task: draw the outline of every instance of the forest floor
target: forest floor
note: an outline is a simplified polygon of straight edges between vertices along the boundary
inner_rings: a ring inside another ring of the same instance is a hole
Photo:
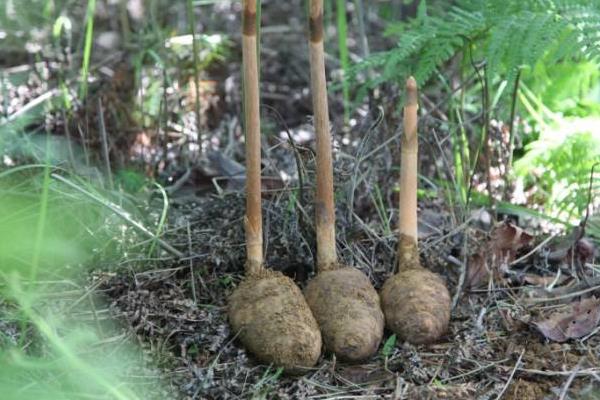
[[[527,218],[454,205],[437,182],[451,182],[450,148],[443,104],[448,100],[438,90],[424,91],[420,129],[421,173],[429,184],[419,202],[419,239],[423,265],[443,276],[456,300],[448,333],[436,344],[419,346],[398,342],[386,331],[380,350],[371,360],[355,365],[338,362],[331,354],[324,354],[314,369],[299,377],[286,376],[276,369],[256,362],[242,347],[231,330],[226,317],[227,298],[242,279],[245,256],[243,223],[244,209],[244,182],[238,18],[236,3],[222,2],[200,21],[207,31],[219,27],[231,36],[231,54],[203,73],[201,88],[202,140],[194,142],[195,121],[194,94],[182,89],[188,83],[180,72],[168,71],[173,81],[161,100],[163,127],[147,126],[127,116],[134,91],[131,62],[124,53],[114,58],[115,49],[98,50],[98,81],[91,86],[88,100],[67,122],[59,111],[36,123],[50,128],[56,138],[70,137],[77,149],[87,148],[93,160],[74,160],[85,174],[102,171],[102,136],[98,129],[97,99],[102,99],[112,165],[141,170],[164,185],[170,201],[162,239],[183,254],[182,258],[165,249],[152,258],[141,249],[122,244],[123,253],[115,259],[101,260],[82,278],[108,306],[109,314],[121,323],[120,331],[143,348],[148,362],[158,366],[170,397],[185,399],[493,399],[600,398],[600,338],[594,329],[600,317],[600,303],[588,295],[600,287],[597,278],[580,279],[579,267],[590,262],[586,240]],[[265,7],[262,49],[263,156],[264,214],[267,266],[283,272],[303,288],[314,273],[315,238],[313,221],[314,161],[308,67],[304,22],[294,8],[301,7],[297,0]],[[329,92],[335,140],[335,174],[338,250],[342,261],[363,271],[378,290],[393,273],[395,264],[400,128],[398,97],[392,84],[372,99],[374,106],[359,103],[350,123],[343,128],[343,101],[339,90]],[[53,75],[53,65],[47,64],[28,69],[26,90],[8,86],[13,114],[53,89],[52,82],[38,77]],[[134,194],[142,206],[134,215],[155,224],[165,203],[158,191],[149,190]],[[146,89],[162,72],[146,72]],[[87,126],[86,138],[74,137],[80,126]],[[328,60],[328,70],[340,70],[335,60]],[[384,41],[373,33],[373,42],[385,47]],[[130,242],[145,240],[131,232]],[[377,21],[372,21],[371,32],[377,31]],[[112,76],[103,76],[100,70],[110,70]]]

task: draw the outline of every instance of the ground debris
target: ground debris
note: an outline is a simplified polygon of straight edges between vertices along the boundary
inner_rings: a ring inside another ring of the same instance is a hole
[[[534,323],[539,331],[548,339],[559,342],[563,342],[569,339],[582,337],[590,334],[597,327],[600,320],[600,300],[593,297],[570,304],[570,309],[566,312],[554,312],[547,318]]]
[[[531,244],[534,238],[531,234],[510,222],[502,222],[494,227],[489,235],[489,238],[479,245],[480,250],[471,256],[469,263],[468,273],[466,281],[466,287],[471,288],[479,287],[488,283],[492,274],[496,280],[503,279],[503,273],[507,272],[510,267],[510,263],[515,260],[516,256],[522,249]]]

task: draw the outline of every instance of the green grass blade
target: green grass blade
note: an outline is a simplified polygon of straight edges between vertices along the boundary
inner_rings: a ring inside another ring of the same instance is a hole
[[[163,200],[163,206],[161,214],[154,238],[148,252],[148,256],[151,257],[156,245],[158,239],[162,233],[164,228],[169,207],[169,201],[167,193],[161,185],[155,182],[154,184],[159,190],[162,196]]]
[[[87,83],[88,79],[93,40],[94,24],[94,19],[96,4],[96,0],[89,0],[88,3],[86,15],[86,26],[84,46],[82,66],[81,69],[79,97],[83,100],[87,95],[88,87]]]

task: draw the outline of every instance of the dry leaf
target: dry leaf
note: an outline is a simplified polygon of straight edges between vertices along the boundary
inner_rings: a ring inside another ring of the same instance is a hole
[[[556,238],[556,240],[549,246],[547,259],[551,262],[556,263],[564,263],[568,265],[575,261],[582,265],[593,260],[595,250],[595,246],[589,239],[584,237],[580,227],[575,227],[571,233],[563,237]]]
[[[567,276],[561,275],[557,280],[557,276],[542,276],[535,274],[524,274],[523,279],[524,282],[535,286],[541,286],[545,287],[550,285],[554,282],[557,287],[563,283],[567,280]]]
[[[519,227],[510,222],[506,221],[496,226],[492,231],[488,242],[484,244],[479,252],[470,257],[469,262],[469,268],[466,280],[466,285],[469,289],[484,285],[489,279],[491,273],[495,273],[502,272],[508,269],[509,264],[514,260],[517,253],[523,248],[531,243],[534,237]]]
[[[365,366],[354,365],[340,368],[337,375],[338,379],[342,382],[350,382],[354,384],[359,385],[379,383],[394,379],[394,375],[386,369],[365,367]]]
[[[470,257],[468,265],[467,278],[466,276],[465,284],[467,288],[475,288],[481,286],[488,281],[490,275],[490,271],[487,264],[485,256],[482,254],[475,254]]]
[[[507,221],[495,227],[492,233],[491,243],[494,254],[503,261],[508,263],[514,260],[516,253],[521,249],[531,243],[534,237],[519,227]]]
[[[596,327],[600,321],[600,300],[592,297],[573,304],[570,311],[565,313],[557,312],[553,314],[548,318],[540,322],[535,323],[536,326],[545,337],[556,342],[563,342],[572,338],[579,338],[590,334]]]

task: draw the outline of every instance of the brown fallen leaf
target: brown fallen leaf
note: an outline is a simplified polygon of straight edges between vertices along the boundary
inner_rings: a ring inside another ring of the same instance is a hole
[[[380,383],[394,379],[394,374],[385,369],[379,368],[374,368],[356,365],[352,365],[339,368],[337,372],[336,377],[342,382],[350,382],[356,385],[373,384]]]
[[[499,260],[508,263],[514,260],[516,253],[521,249],[531,243],[534,237],[534,236],[530,234],[521,228],[508,221],[496,226],[492,232],[491,244],[495,255],[501,259]]]
[[[542,276],[535,274],[523,274],[523,281],[531,285],[537,286],[541,286],[546,287],[553,283],[557,286],[559,286],[566,281],[568,277],[562,274],[557,280],[557,277],[552,275],[553,276]]]
[[[548,318],[539,322],[534,323],[538,330],[548,339],[558,342],[563,342],[572,338],[579,338],[588,335],[597,327],[600,320],[600,300],[595,297],[591,297],[572,304],[570,312],[558,312],[554,313]]]
[[[582,228],[578,226],[574,228],[572,232],[564,236],[555,238],[548,247],[548,251],[547,260],[552,263],[562,263],[569,265],[575,262],[582,266],[588,262],[592,262],[595,252],[595,247],[592,241],[588,238],[584,236],[585,231],[582,232]]]
[[[483,243],[478,253],[473,254],[469,260],[469,266],[466,281],[466,288],[472,288],[479,287],[487,283],[491,273],[498,274],[508,269],[510,264],[515,258],[518,252],[533,241],[534,236],[509,221],[506,221],[499,224],[494,227],[487,242]]]
[[[485,255],[481,253],[476,253],[469,258],[468,266],[467,275],[465,282],[466,288],[476,288],[482,286],[489,281],[490,271]]]

